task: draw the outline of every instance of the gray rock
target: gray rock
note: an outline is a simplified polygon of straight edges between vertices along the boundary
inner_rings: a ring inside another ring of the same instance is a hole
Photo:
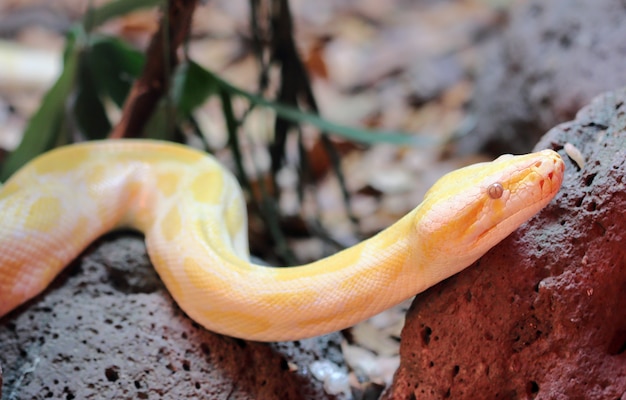
[[[150,265],[141,238],[128,235],[116,236],[101,241],[76,262],[67,268],[42,295],[0,320],[0,363],[4,368],[3,399],[199,399],[323,399],[346,398],[325,393],[321,383],[310,376],[308,365],[315,360],[326,359],[343,366],[338,334],[295,342],[268,344],[248,342],[211,333],[190,320],[174,303]]]
[[[626,9],[623,2],[612,0],[532,0],[519,2],[510,11],[510,23],[501,35],[495,37],[484,53],[483,67],[478,70],[473,106],[475,113],[476,126],[471,133],[460,141],[458,148],[461,153],[472,154],[479,150],[494,154],[528,152],[544,133],[558,123],[571,119],[579,109],[600,93],[626,85],[623,60],[626,56],[626,47],[623,39],[626,35]]]

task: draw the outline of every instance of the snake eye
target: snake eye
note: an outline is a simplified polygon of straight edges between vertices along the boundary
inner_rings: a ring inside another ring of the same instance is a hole
[[[502,197],[504,190],[502,184],[496,182],[488,186],[487,192],[492,199],[498,199]]]

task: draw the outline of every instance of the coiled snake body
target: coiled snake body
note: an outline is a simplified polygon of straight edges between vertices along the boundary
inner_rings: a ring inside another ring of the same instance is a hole
[[[467,267],[549,202],[558,190],[562,181],[564,166],[558,154],[550,150],[521,156],[503,156],[493,162],[477,164],[452,172],[441,179],[428,191],[422,203],[392,226],[373,237],[334,255],[307,265],[288,268],[275,268],[253,265],[248,260],[247,227],[244,198],[234,177],[212,157],[182,145],[146,140],[111,140],[66,146],[49,152],[33,160],[14,175],[0,190],[0,317],[43,291],[61,270],[91,242],[108,231],[121,227],[132,227],[144,233],[150,259],[174,299],[189,316],[209,330],[246,339],[266,341],[291,340],[314,336],[348,327],[406,299]]]

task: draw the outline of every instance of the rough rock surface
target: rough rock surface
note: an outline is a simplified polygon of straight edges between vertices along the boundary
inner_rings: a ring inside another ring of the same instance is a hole
[[[613,0],[525,0],[517,2],[510,12],[510,22],[501,35],[495,36],[485,50],[483,65],[478,71],[473,106],[476,116],[476,125],[472,132],[460,142],[459,150],[470,154],[480,150],[497,155],[504,153],[520,153],[529,151],[543,133],[557,124],[571,119],[579,109],[600,93],[626,85],[623,61],[626,55],[623,39],[626,35],[626,8],[622,2]]]
[[[141,238],[127,235],[103,239],[63,273],[43,295],[0,320],[0,362],[4,369],[3,399],[291,399],[341,399],[346,397],[326,395],[321,382],[311,377],[308,366],[315,360],[327,359],[343,365],[337,334],[296,342],[269,344],[249,342],[213,334],[195,324],[178,309],[150,265]]]
[[[557,149],[566,162],[566,174],[562,189],[546,208],[488,253],[474,265],[416,298],[408,314],[401,342],[401,365],[384,399],[594,399],[611,400],[626,399],[626,178],[626,89],[599,97],[577,114],[576,120],[558,126],[547,133],[536,147]],[[580,167],[565,153],[564,145],[569,142],[580,150],[585,159],[584,166]]]

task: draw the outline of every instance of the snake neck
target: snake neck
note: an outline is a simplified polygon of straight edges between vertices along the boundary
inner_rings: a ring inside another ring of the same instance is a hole
[[[424,267],[427,260],[419,253],[419,246],[412,245],[416,237],[412,224],[413,218],[411,213],[381,233],[348,249],[310,264],[284,268],[265,267],[250,263],[235,252],[222,230],[213,229],[210,225],[186,224],[186,233],[175,240],[173,246],[178,252],[164,251],[173,245],[164,246],[158,229],[146,234],[148,250],[158,272],[176,300],[194,319],[209,329],[225,334],[256,340],[291,340],[314,336],[346,328],[370,316],[378,313],[408,298],[434,284]]]

